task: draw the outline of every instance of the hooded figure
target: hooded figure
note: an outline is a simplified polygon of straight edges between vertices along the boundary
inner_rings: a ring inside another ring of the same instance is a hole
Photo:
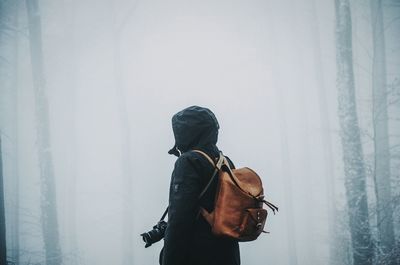
[[[203,196],[199,199],[199,195],[210,180],[214,169],[210,162],[200,154],[192,150],[196,149],[203,151],[216,161],[219,156],[219,151],[216,145],[218,137],[219,124],[215,116],[209,109],[196,106],[191,106],[175,114],[172,119],[172,124],[175,140],[175,145],[168,153],[178,156],[171,178],[169,197],[168,223],[164,239],[164,247],[160,255],[160,264],[165,265],[240,265],[239,243],[235,240],[213,236],[211,227],[199,213],[199,208],[203,207],[210,212],[214,210],[214,201],[218,180],[217,176],[213,181]],[[233,167],[233,163],[228,159]]]

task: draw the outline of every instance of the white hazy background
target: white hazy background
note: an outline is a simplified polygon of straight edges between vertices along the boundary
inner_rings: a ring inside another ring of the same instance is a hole
[[[81,265],[100,265],[121,264],[123,245],[122,218],[125,204],[132,205],[134,214],[133,231],[135,265],[157,264],[162,241],[145,250],[139,234],[150,229],[157,222],[167,205],[170,176],[176,158],[167,154],[174,142],[171,124],[171,116],[187,106],[198,105],[210,108],[216,115],[221,127],[218,145],[238,166],[250,166],[262,177],[267,199],[279,206],[279,213],[269,216],[266,227],[270,234],[263,234],[257,241],[240,244],[242,265],[288,264],[288,240],[295,240],[299,264],[327,264],[329,243],[326,165],[323,158],[324,146],[321,137],[328,134],[332,143],[334,159],[330,165],[334,171],[337,208],[344,208],[343,172],[338,128],[335,67],[334,1],[292,0],[254,0],[186,1],[66,0],[60,1],[40,0],[46,77],[50,116],[52,154],[54,159],[61,243],[68,265],[68,258],[77,257]],[[28,38],[21,37],[19,49],[20,71],[18,98],[18,144],[21,205],[21,249],[26,250],[20,259],[41,262],[43,245],[41,238],[39,201],[40,191],[32,82]],[[364,19],[369,6],[358,0],[353,11],[356,81],[359,86],[358,97],[366,98],[371,94],[370,79],[365,73],[371,70],[371,60],[367,53],[371,51],[370,24]],[[123,198],[124,180],[122,173],[122,149],[127,143],[131,153],[130,166],[133,192],[129,199]],[[285,193],[291,192],[294,211],[295,234],[288,235]],[[319,90],[325,90],[329,117],[321,117]],[[369,102],[365,100],[365,105],[359,104],[361,124],[368,124]],[[77,249],[71,249],[70,220],[75,215]],[[19,23],[26,25],[25,7],[21,7]],[[124,126],[130,127],[128,144],[122,136]],[[121,101],[126,105],[126,121],[120,114]],[[285,157],[282,150],[286,140],[290,156]],[[328,119],[330,127],[323,128],[321,119]],[[397,29],[387,35],[400,37]],[[291,187],[285,186],[285,179],[291,179]],[[386,56],[400,56],[398,50]],[[122,94],[118,94],[117,86],[122,87]]]

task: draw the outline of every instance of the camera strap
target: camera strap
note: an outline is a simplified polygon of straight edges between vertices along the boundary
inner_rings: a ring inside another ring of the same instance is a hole
[[[163,221],[165,218],[168,212],[168,208],[170,207],[167,207],[162,216],[160,220],[161,221]]]
[[[212,164],[215,169],[212,176],[207,184],[198,197],[198,199],[199,201],[202,197],[207,191],[213,181],[218,174],[217,174],[221,168],[224,161],[225,160],[223,155],[221,151],[220,154],[218,161],[215,165],[214,161],[210,158],[211,157],[204,152],[199,150],[192,150],[194,151],[201,154]],[[163,221],[165,218],[168,212],[169,207],[167,207],[162,216],[160,220],[161,221]],[[199,210],[197,216],[196,214],[196,219],[198,218],[200,214],[200,210]]]

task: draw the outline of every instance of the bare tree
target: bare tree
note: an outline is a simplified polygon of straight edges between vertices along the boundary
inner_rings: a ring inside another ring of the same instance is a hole
[[[55,177],[54,174],[53,161],[51,151],[49,121],[48,104],[47,100],[44,68],[42,44],[41,23],[40,8],[39,10],[38,0],[26,0],[29,23],[29,34],[33,84],[35,97],[37,140],[37,147],[40,171],[41,187],[41,210],[42,230],[45,249],[46,261],[46,265],[58,265],[62,264],[61,249],[59,239],[58,223],[56,201]]]
[[[352,26],[349,0],[335,0],[336,26],[336,44],[337,76],[338,102],[338,111],[341,134],[341,140],[342,144],[346,192],[353,257],[353,261],[354,265],[364,265],[373,264],[374,249],[371,237],[368,208],[366,185],[366,175],[359,127],[356,106],[353,65],[352,42]]]
[[[394,235],[391,195],[390,153],[389,144],[387,98],[386,67],[385,42],[382,6],[382,0],[370,0],[373,46],[373,58],[372,87],[373,91],[372,95],[373,111],[374,147],[374,176],[377,205],[377,223],[379,235],[379,248],[378,259],[382,256],[386,256],[393,251],[395,242]],[[387,264],[394,264],[394,259],[392,262]]]
[[[7,135],[8,140],[3,146],[4,150],[10,154],[5,162],[7,165],[8,170],[4,178],[4,188],[8,191],[6,201],[6,208],[8,213],[6,221],[7,223],[8,254],[10,258],[15,264],[19,264],[19,180],[17,152],[18,148],[18,127],[17,96],[18,78],[17,74],[18,60],[18,38],[19,34],[18,25],[18,6],[19,1],[5,0],[1,0],[0,3],[0,104],[1,108],[0,113],[0,119],[3,133]]]
[[[400,194],[400,113],[400,48],[400,0],[386,0],[382,2],[384,25],[386,61],[387,77],[388,99],[389,136],[391,167],[392,194],[393,218],[397,249],[400,249],[400,206],[399,202]],[[400,251],[397,251],[398,255],[398,264],[400,264]]]

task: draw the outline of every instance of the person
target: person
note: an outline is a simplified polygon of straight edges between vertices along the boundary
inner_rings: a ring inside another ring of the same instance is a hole
[[[191,106],[175,114],[172,119],[172,125],[175,141],[175,145],[168,153],[178,156],[171,177],[169,197],[168,224],[165,233],[164,246],[160,254],[160,265],[240,265],[239,243],[235,240],[218,237],[212,234],[211,227],[199,212],[199,208],[203,207],[209,212],[213,211],[215,194],[217,189],[218,177],[215,177],[207,190],[201,198],[198,197],[213,176],[214,168],[210,162],[201,154],[193,150],[201,150],[217,161],[220,151],[217,146],[219,124],[213,112],[206,108],[197,106]],[[229,163],[234,167],[233,163],[228,159]]]

